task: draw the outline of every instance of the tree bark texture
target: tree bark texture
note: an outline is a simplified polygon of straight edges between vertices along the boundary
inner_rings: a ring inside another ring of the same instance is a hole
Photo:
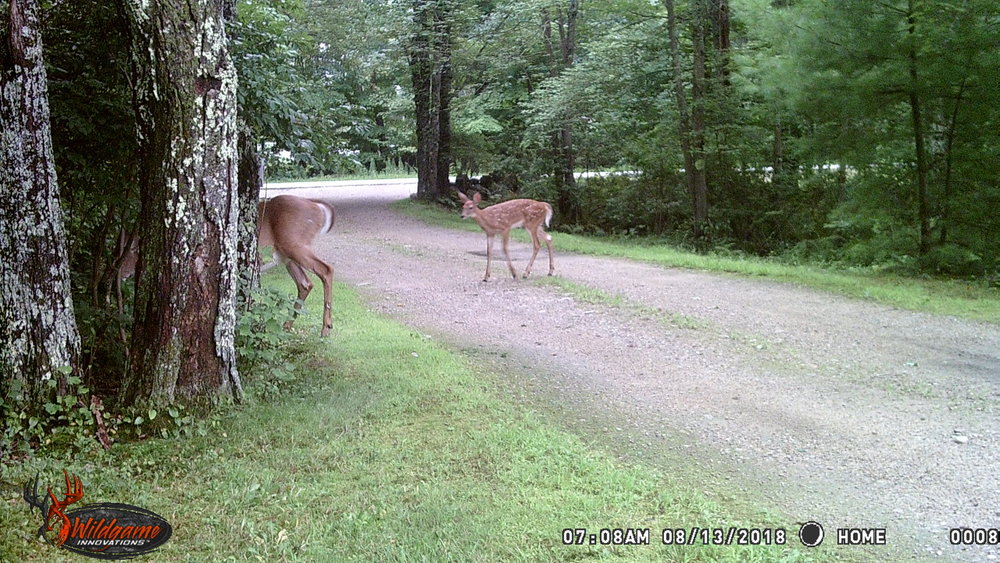
[[[24,401],[25,406],[40,405],[47,392],[46,382],[55,378],[65,390],[63,370],[77,367],[80,351],[80,338],[75,320],[64,229],[52,148],[46,74],[38,25],[38,3],[34,0],[5,0],[0,9],[0,138],[0,304],[0,400]]]
[[[451,21],[453,9],[451,0],[413,0],[414,28],[408,51],[416,117],[416,160],[418,175],[417,197],[430,199],[448,196],[450,191],[449,173],[451,162],[451,137],[450,106],[452,83],[451,54]]]
[[[258,204],[264,183],[264,163],[257,148],[257,144],[253,134],[249,127],[244,126],[240,128],[238,143],[239,162],[238,167],[239,228],[238,235],[238,270],[241,281],[242,294],[238,296],[242,307],[250,304],[252,291],[258,287],[260,282],[260,273],[258,261],[257,236]]]
[[[242,388],[236,368],[234,344],[238,229],[236,92],[237,76],[226,45],[225,13],[232,3],[224,0],[167,0],[163,1],[123,0],[132,36],[134,97],[140,141],[143,233],[137,275],[132,365],[126,377],[123,393],[126,402],[155,406],[173,403],[208,404],[220,397],[242,398]]]

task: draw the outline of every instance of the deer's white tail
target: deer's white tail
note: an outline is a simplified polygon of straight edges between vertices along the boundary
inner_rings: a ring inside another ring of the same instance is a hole
[[[324,222],[322,227],[319,232],[322,233],[326,233],[333,229],[335,219],[335,212],[333,206],[323,201],[315,201],[323,211],[324,215]]]

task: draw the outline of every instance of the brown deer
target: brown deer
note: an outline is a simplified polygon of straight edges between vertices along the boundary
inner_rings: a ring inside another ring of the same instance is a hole
[[[527,279],[541,246],[541,239],[547,244],[549,260],[549,276],[554,274],[554,262],[552,250],[552,237],[544,231],[543,226],[548,226],[553,212],[551,205],[547,203],[529,199],[516,199],[493,205],[483,209],[478,208],[481,198],[480,193],[475,193],[471,199],[462,192],[456,192],[463,203],[461,214],[462,219],[472,217],[487,234],[487,266],[483,282],[489,281],[494,235],[502,234],[503,249],[511,275],[517,280],[517,275],[509,254],[509,237],[511,228],[524,227],[531,235],[533,246],[533,254],[522,276]]]
[[[258,204],[258,247],[273,247],[273,261],[261,269],[266,270],[282,261],[298,288],[298,298],[295,305],[296,315],[314,286],[304,270],[313,271],[322,281],[324,292],[324,304],[322,336],[328,336],[332,325],[332,287],[334,270],[330,264],[317,257],[311,247],[316,235],[332,230],[335,219],[335,211],[332,205],[322,201],[312,200],[292,195],[280,195]],[[134,237],[131,246],[125,247],[118,275],[119,280],[124,280],[134,274],[138,255],[138,237]],[[290,329],[294,319],[285,322],[285,328]]]
[[[322,201],[307,199],[291,195],[279,195],[258,205],[258,246],[263,247],[273,246],[274,260],[268,268],[279,261],[283,262],[298,288],[298,299],[295,305],[296,312],[300,310],[304,301],[314,286],[304,270],[310,270],[320,277],[323,284],[324,301],[322,337],[328,336],[332,325],[332,287],[334,271],[331,265],[317,257],[310,246],[318,234],[329,232],[332,228],[335,220],[335,211],[332,205]],[[294,319],[286,321],[285,328],[290,329]]]

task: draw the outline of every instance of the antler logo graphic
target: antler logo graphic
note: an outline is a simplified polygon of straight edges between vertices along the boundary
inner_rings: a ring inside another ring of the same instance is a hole
[[[82,482],[75,474],[71,477],[64,469],[66,492],[63,500],[58,500],[50,487],[48,491],[48,498],[40,500],[38,494],[38,473],[30,486],[26,483],[23,493],[24,500],[33,507],[38,508],[44,518],[44,522],[38,531],[38,535],[57,546],[61,546],[66,540],[71,530],[71,522],[64,510],[67,506],[80,500],[83,496]],[[55,541],[49,539],[45,532],[52,532],[55,522],[49,522],[58,517],[62,522]]]

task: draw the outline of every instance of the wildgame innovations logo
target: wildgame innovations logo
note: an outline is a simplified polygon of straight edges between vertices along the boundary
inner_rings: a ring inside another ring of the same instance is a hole
[[[172,527],[164,518],[148,510],[127,504],[113,503],[97,503],[66,510],[69,505],[76,503],[83,498],[83,484],[77,476],[64,471],[65,481],[65,492],[56,494],[51,487],[40,498],[38,476],[24,487],[23,498],[30,505],[29,509],[38,508],[43,520],[37,534],[52,545],[89,557],[108,560],[127,559],[150,553],[166,543],[172,533]]]

